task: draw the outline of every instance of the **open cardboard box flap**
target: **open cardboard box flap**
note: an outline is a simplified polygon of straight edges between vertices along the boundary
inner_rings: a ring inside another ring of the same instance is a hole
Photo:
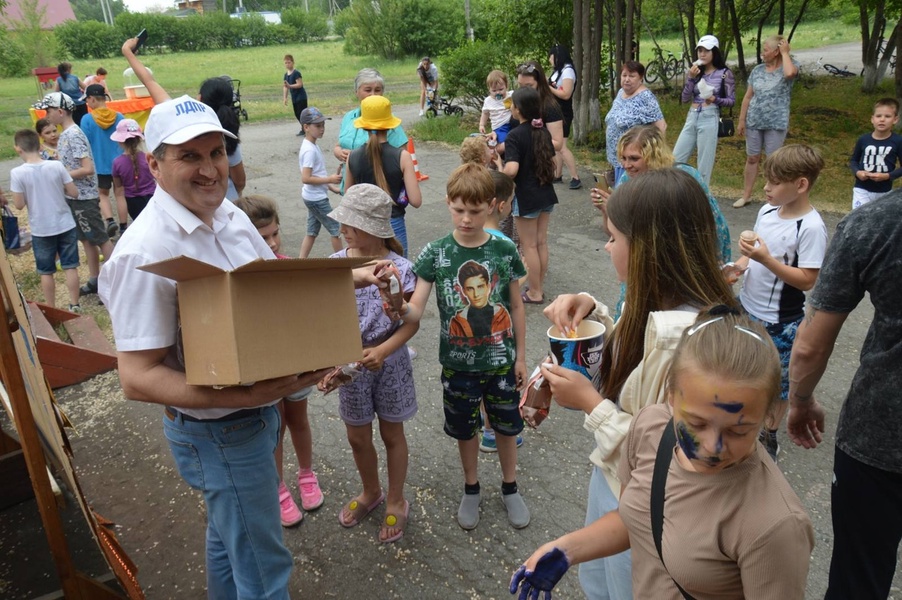
[[[187,281],[227,273],[239,274],[244,273],[297,271],[310,270],[325,270],[355,268],[374,260],[366,257],[352,258],[289,259],[255,260],[232,271],[228,271],[202,261],[186,256],[180,256],[173,258],[137,267],[141,270],[177,281]]]
[[[178,282],[178,299],[187,382],[194,385],[239,385],[359,361],[363,355],[351,269],[369,263],[370,258],[257,260],[230,272],[195,259],[183,256],[140,267],[146,271]]]

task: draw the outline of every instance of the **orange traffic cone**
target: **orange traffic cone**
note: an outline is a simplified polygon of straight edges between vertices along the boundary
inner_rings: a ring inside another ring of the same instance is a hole
[[[418,163],[415,152],[414,143],[412,138],[408,138],[407,150],[411,156],[417,180],[418,181],[424,181],[429,179],[429,176],[422,173],[419,168]]]

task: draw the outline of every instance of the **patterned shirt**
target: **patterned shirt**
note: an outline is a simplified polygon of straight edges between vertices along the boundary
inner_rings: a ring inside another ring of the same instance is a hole
[[[82,167],[81,159],[88,158],[93,161],[93,157],[89,143],[81,128],[77,125],[73,125],[61,133],[58,142],[58,148],[59,158],[63,163],[68,171],[73,171]],[[99,193],[96,174],[84,177],[73,178],[79,193],[78,201],[99,198]]]
[[[487,242],[476,248],[463,247],[450,234],[427,245],[415,261],[414,271],[418,277],[435,284],[437,302],[441,323],[439,362],[446,368],[469,372],[487,372],[512,365],[515,360],[516,347],[510,312],[510,283],[526,275],[526,271],[514,244],[492,235]]]
[[[605,118],[606,130],[606,144],[607,160],[612,167],[620,167],[617,155],[617,147],[620,137],[634,126],[650,124],[663,119],[664,116],[655,96],[650,90],[646,89],[629,98],[624,98],[622,90],[618,94]]]
[[[791,92],[796,78],[785,78],[782,66],[773,71],[769,72],[764,64],[759,64],[751,72],[748,79],[748,86],[753,89],[754,93],[749,104],[746,120],[747,129],[766,130],[788,130]],[[792,64],[798,69],[800,64],[793,59]]]

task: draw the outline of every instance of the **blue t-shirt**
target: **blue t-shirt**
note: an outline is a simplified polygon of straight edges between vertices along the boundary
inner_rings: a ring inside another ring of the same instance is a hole
[[[56,81],[59,85],[60,91],[68,95],[75,105],[78,106],[85,104],[85,100],[83,97],[83,93],[79,84],[80,82],[77,76],[70,74],[64,79],[63,77],[57,77]]]
[[[83,117],[80,126],[91,146],[95,166],[95,170],[98,175],[112,175],[113,160],[122,154],[122,150],[118,143],[110,139],[110,135],[116,131],[116,125],[124,119],[123,115],[117,112],[113,123],[104,130],[95,120],[92,112]]]

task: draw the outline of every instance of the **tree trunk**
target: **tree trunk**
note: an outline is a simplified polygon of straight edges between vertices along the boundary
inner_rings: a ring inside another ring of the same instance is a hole
[[[715,19],[717,12],[716,8],[717,0],[709,0],[708,13],[708,20],[707,24],[706,33],[710,33],[715,31]]]
[[[902,100],[902,67],[901,69],[898,64],[895,70],[895,94],[898,100]],[[902,54],[902,32],[898,35],[896,35],[895,53],[897,60]],[[899,24],[895,29],[899,30]],[[901,19],[899,23],[902,23]]]
[[[880,38],[885,27],[885,0],[875,0],[874,7],[873,25],[868,13],[868,0],[859,0],[859,12],[862,37],[862,52],[863,74],[861,90],[864,93],[871,93],[875,91],[879,82],[877,65],[879,57]]]
[[[573,53],[574,65],[578,73],[577,83],[574,93],[574,129],[572,139],[575,144],[585,143],[589,132],[600,128],[599,107],[598,97],[600,88],[601,66],[601,43],[603,22],[601,17],[602,7],[602,0],[573,0],[573,32],[574,44]]]
[[[806,10],[809,0],[804,0],[796,18],[793,23],[792,27],[788,36],[790,43],[797,27],[801,21]]]
[[[743,46],[742,41],[742,36],[736,11],[734,0],[726,0],[731,26],[733,36],[736,46],[738,66],[742,80],[747,79],[748,73],[745,63]]]
[[[880,58],[877,70],[877,82],[882,81],[885,76],[891,60],[898,37],[902,34],[902,16],[900,18],[886,43],[885,48]]]

